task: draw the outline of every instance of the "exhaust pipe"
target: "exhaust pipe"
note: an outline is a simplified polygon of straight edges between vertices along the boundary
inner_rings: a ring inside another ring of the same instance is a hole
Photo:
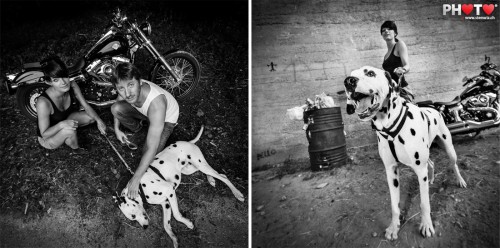
[[[478,122],[467,120],[469,121],[464,121],[457,123],[453,123],[447,126],[450,131],[452,135],[461,133],[465,133],[472,132],[475,130],[479,130],[491,127],[500,125],[500,119],[495,119],[497,120],[490,120],[482,122]]]

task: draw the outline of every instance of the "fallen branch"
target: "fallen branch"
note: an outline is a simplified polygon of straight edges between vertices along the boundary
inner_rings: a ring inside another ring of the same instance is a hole
[[[419,214],[421,213],[419,212],[417,213],[405,221],[405,223],[403,223],[403,224],[400,228],[401,231],[403,228],[406,224],[407,223],[413,218]]]

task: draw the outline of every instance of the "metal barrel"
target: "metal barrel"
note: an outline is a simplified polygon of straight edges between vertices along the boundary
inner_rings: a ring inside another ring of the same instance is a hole
[[[309,124],[306,133],[309,144],[308,150],[310,157],[311,169],[314,171],[330,169],[334,167],[339,167],[345,165],[347,160],[346,143],[344,133],[341,111],[341,107],[333,107],[331,108],[326,108],[306,111],[305,116],[309,120]]]

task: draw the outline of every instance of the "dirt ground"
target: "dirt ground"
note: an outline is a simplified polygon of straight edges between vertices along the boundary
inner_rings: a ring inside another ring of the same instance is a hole
[[[146,210],[151,220],[148,229],[143,230],[137,222],[128,221],[113,202],[112,195],[116,192],[120,192],[126,185],[131,176],[116,154],[94,126],[82,130],[79,135],[80,144],[88,150],[88,154],[73,155],[68,147],[62,147],[56,150],[46,150],[36,142],[34,125],[17,110],[14,101],[14,96],[9,96],[0,90],[1,101],[0,158],[0,247],[173,247],[171,240],[163,228],[161,205],[146,205]],[[185,177],[176,192],[179,200],[179,207],[183,216],[193,221],[195,227],[192,231],[172,217],[172,227],[179,240],[180,247],[237,247],[246,246],[248,242],[248,188],[244,157],[247,148],[234,149],[226,137],[214,138],[217,132],[215,127],[205,125],[205,131],[197,145],[202,149],[205,157],[215,170],[228,176],[233,183],[245,196],[245,202],[238,201],[225,184],[217,180],[215,189],[208,183],[205,175],[200,172]],[[178,125],[168,142],[193,139],[201,124],[196,122],[191,125]],[[139,162],[141,153],[140,149],[133,151],[119,144],[111,133],[107,133],[109,138],[133,170]],[[133,141],[142,144],[147,133],[144,127]],[[108,126],[111,126],[110,114],[104,110],[99,113]],[[193,112],[190,106],[183,106],[186,111]],[[235,160],[243,161],[241,164],[228,163]]]
[[[500,158],[499,147],[500,141],[499,128],[485,131],[474,139],[469,136],[454,136],[453,142],[458,156],[458,165],[461,173],[468,185],[465,189],[454,184],[454,176],[448,164],[448,159],[443,149],[433,145],[431,149],[431,158],[435,163],[435,181],[430,187],[431,215],[437,235],[430,238],[423,238],[419,233],[418,228],[420,221],[420,199],[417,179],[413,171],[401,164],[401,198],[400,207],[403,219],[397,241],[385,240],[384,233],[391,219],[390,198],[383,164],[375,146],[348,151],[349,160],[346,166],[327,171],[317,172],[309,172],[309,161],[288,162],[280,167],[252,173],[252,233],[253,247],[499,247],[499,207]]]

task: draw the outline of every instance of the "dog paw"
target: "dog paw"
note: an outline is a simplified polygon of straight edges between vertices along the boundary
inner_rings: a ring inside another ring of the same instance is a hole
[[[215,179],[211,176],[207,175],[207,179],[210,185],[214,187],[215,187],[216,181],[215,183]]]
[[[173,241],[173,244],[174,248],[178,248],[178,243],[177,239],[171,241]]]
[[[463,178],[462,179],[461,177],[457,179],[457,183],[461,188],[465,188],[467,187],[467,183],[465,182]]]
[[[193,229],[194,228],[194,224],[190,221],[186,219],[187,220],[183,223],[190,229]]]
[[[244,198],[245,199],[242,193],[241,192],[236,190],[237,191],[233,191],[234,196],[235,196],[239,201],[244,202]]]
[[[396,240],[398,237],[399,227],[398,229],[397,225],[392,224],[386,229],[385,234],[385,238],[389,240]]]
[[[425,237],[428,238],[435,234],[435,232],[431,221],[422,221],[422,223],[420,225],[420,232],[424,238]]]

